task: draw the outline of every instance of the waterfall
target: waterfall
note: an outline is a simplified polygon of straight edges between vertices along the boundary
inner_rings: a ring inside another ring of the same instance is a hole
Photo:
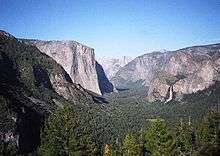
[[[173,98],[173,86],[170,86],[169,89],[169,97],[166,101],[165,103],[166,103],[172,100]]]

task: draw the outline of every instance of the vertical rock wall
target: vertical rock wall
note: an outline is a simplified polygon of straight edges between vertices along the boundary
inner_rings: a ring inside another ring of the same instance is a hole
[[[98,94],[102,94],[101,93],[98,82],[98,78],[96,70],[96,63],[95,58],[94,49],[88,47],[77,42],[73,41],[51,41],[29,40],[25,40],[25,41],[30,43],[35,46],[42,52],[53,58],[56,62],[60,64],[70,76],[73,82],[77,84],[79,84],[84,88],[94,92]]]

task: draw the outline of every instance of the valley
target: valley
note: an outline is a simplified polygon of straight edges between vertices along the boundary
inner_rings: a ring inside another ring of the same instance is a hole
[[[193,126],[192,130],[195,134],[199,128],[201,123],[208,112],[212,111],[219,112],[219,99],[220,89],[219,74],[220,48],[219,44],[192,47],[181,49],[176,51],[154,52],[143,55],[128,61],[124,58],[122,62],[118,61],[108,66],[110,70],[108,74],[105,73],[106,67],[96,61],[94,50],[75,41],[48,41],[24,39],[19,39],[4,31],[0,31],[0,87],[1,125],[0,129],[1,139],[1,151],[3,155],[9,151],[8,155],[23,154],[21,155],[29,154],[50,155],[54,152],[61,152],[68,153],[68,149],[62,148],[57,151],[55,149],[57,143],[64,142],[69,139],[66,135],[71,133],[70,138],[75,137],[71,141],[76,140],[73,144],[64,145],[77,148],[73,150],[80,155],[101,155],[105,152],[104,145],[110,146],[113,151],[119,151],[119,155],[123,154],[123,143],[125,138],[131,132],[138,137],[142,136],[146,128],[150,126],[155,119],[160,118],[165,122],[173,137],[176,136],[177,127],[182,123],[189,123]],[[201,149],[195,146],[195,150],[190,152],[199,152]],[[177,152],[178,140],[176,140],[176,147],[174,151]],[[56,135],[64,139],[59,140]],[[136,144],[142,147],[140,142]],[[170,99],[170,92],[173,94]],[[216,122],[220,122],[217,117]]]

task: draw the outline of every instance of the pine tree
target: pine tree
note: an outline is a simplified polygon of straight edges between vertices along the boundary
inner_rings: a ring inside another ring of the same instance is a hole
[[[110,148],[110,156],[121,156],[122,155],[120,151],[118,149]]]
[[[198,131],[199,146],[201,147],[198,155],[203,156],[218,156],[220,152],[220,113],[216,111],[212,111],[208,113],[201,124]]]
[[[176,138],[176,143],[178,147],[179,153],[186,155],[188,154],[192,154],[195,144],[195,132],[191,124],[190,119],[189,117],[189,122],[187,124],[182,122],[182,118],[181,121],[181,122],[177,129]]]
[[[121,146],[117,137],[115,144],[113,144],[110,146],[110,150],[109,155],[112,156],[121,156],[122,155]]]
[[[124,141],[123,142],[123,146],[122,148],[123,152],[123,156],[138,156],[139,154],[139,147],[138,142],[136,138],[132,132],[129,132],[125,137]]]
[[[139,153],[140,156],[145,156],[146,151],[145,150],[144,142],[145,142],[144,138],[143,129],[141,128],[140,134],[138,139],[139,141],[140,153],[139,151],[140,155]]]
[[[45,156],[70,156],[89,155],[93,155],[96,149],[90,138],[90,137],[85,134],[79,134],[76,130],[78,126],[78,122],[74,115],[73,110],[70,106],[65,105],[63,108],[59,108],[51,115],[50,116],[48,120],[45,124],[45,128],[42,137],[42,143],[39,150],[39,154]]]
[[[158,118],[151,120],[151,122],[150,127],[146,130],[145,137],[145,145],[146,149],[150,154],[152,156],[172,156],[174,152],[175,146],[175,141],[173,137],[169,131],[168,130],[165,123],[162,119]]]

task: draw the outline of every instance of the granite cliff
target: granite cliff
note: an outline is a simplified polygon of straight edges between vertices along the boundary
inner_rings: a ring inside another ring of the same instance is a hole
[[[137,82],[147,86],[151,85],[150,84],[152,79],[153,79],[156,72],[167,60],[168,56],[166,54],[159,52],[154,52],[152,53],[146,54],[138,57],[131,61],[123,67],[119,69],[119,70],[115,75],[115,76],[111,78],[111,80],[116,87],[125,86],[129,85]]]
[[[73,82],[79,84],[84,88],[98,94],[101,94],[101,92],[105,92],[100,90],[97,73],[96,68],[96,62],[95,58],[94,49],[91,48],[74,41],[50,41],[34,40],[30,40],[24,39],[25,42],[35,46],[42,52],[53,58],[56,62],[60,64],[70,76]]]
[[[115,89],[114,87],[107,77],[103,68],[96,60],[96,68],[98,81],[99,87],[100,89],[102,94],[109,93],[110,93],[116,90]]]
[[[219,79],[220,44],[213,44],[215,45],[210,45],[190,47],[174,51],[158,52],[149,53],[136,58],[132,61],[119,70],[111,80],[117,86],[125,86],[129,84],[136,83],[142,83],[140,84],[148,87],[148,99],[151,101],[159,100],[164,101],[169,101],[175,98],[177,99],[181,97],[186,94],[190,94],[198,91],[203,90],[213,85]]]

